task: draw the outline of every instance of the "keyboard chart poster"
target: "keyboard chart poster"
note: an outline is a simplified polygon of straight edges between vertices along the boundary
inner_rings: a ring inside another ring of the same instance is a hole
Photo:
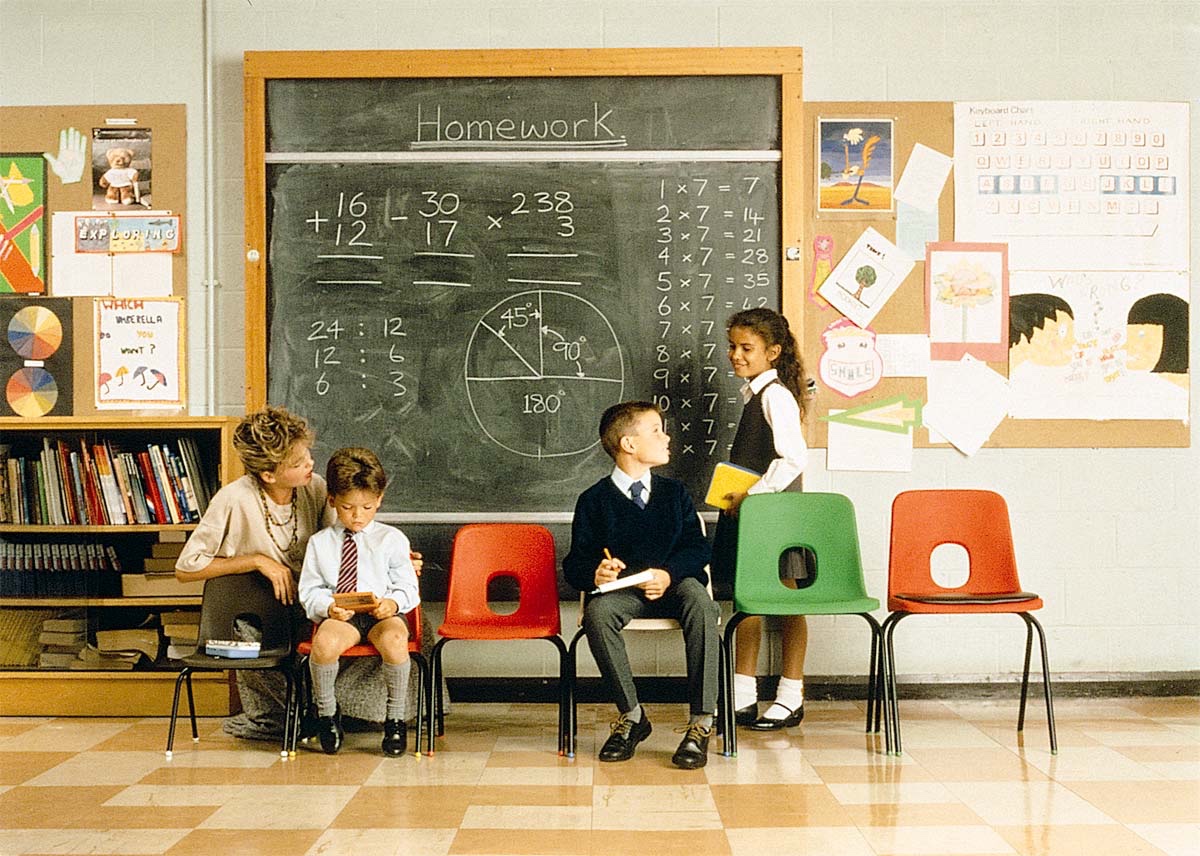
[[[73,332],[71,300],[50,298],[36,299],[9,296],[0,298],[0,321],[3,325],[5,337],[0,359],[0,371],[5,383],[5,415],[35,418],[46,416],[68,416],[73,414]]]

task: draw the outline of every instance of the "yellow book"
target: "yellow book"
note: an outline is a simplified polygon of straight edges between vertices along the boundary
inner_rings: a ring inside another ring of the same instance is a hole
[[[721,509],[726,509],[730,507],[730,502],[724,498],[728,495],[745,492],[761,479],[760,474],[746,468],[726,462],[720,462],[715,465],[713,476],[704,502]]]

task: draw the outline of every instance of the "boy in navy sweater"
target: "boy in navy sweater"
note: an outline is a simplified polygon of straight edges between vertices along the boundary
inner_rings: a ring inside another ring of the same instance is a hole
[[[653,578],[638,585],[588,596],[582,624],[603,679],[613,695],[620,713],[598,756],[601,761],[625,761],[632,757],[638,743],[650,736],[652,726],[639,703],[621,631],[634,617],[674,618],[682,625],[685,641],[690,718],[672,762],[684,770],[704,767],[717,704],[719,643],[718,608],[705,588],[710,550],[691,499],[681,481],[651,474],[651,468],[670,461],[669,440],[656,405],[637,400],[614,405],[604,412],[599,429],[602,445],[615,462],[614,470],[580,495],[574,512],[571,547],[564,561],[564,576],[573,587],[588,592],[621,576],[649,570]]]

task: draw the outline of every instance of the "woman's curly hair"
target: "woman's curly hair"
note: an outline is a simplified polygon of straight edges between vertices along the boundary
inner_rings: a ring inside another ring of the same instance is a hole
[[[234,430],[233,445],[248,473],[255,476],[276,470],[287,458],[292,448],[300,442],[310,445],[315,438],[305,419],[290,412],[283,407],[268,406],[244,417]]]

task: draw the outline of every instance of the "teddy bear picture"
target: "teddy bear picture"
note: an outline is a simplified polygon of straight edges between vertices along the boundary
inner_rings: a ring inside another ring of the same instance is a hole
[[[109,202],[125,205],[132,205],[136,203],[138,171],[130,166],[133,160],[133,150],[123,147],[115,147],[107,150],[105,154],[110,167],[99,179],[100,186],[106,189],[105,199]]]
[[[109,210],[132,207],[150,207],[151,142],[149,129],[115,128],[95,128],[92,133],[93,210]]]

